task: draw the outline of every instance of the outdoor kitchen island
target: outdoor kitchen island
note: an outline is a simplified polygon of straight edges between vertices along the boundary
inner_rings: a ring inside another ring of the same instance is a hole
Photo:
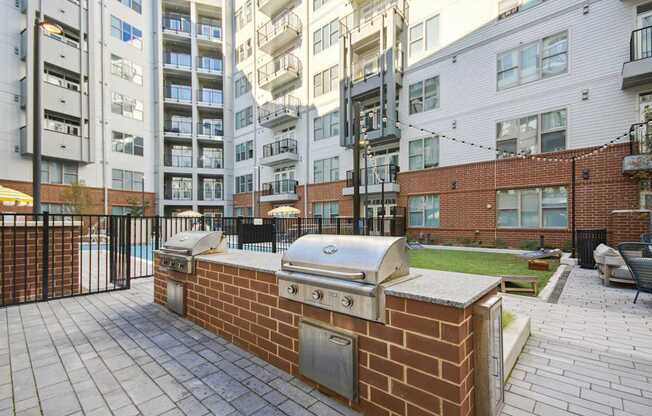
[[[230,250],[226,253],[195,256],[192,274],[187,274],[161,267],[159,255],[155,258],[155,303],[167,305],[168,282],[182,288],[185,317],[281,369],[298,377],[366,415],[476,415],[495,414],[502,398],[502,337],[489,334],[500,331],[500,320],[478,319],[478,312],[485,304],[496,301],[496,289],[501,281],[497,278],[410,268],[408,277],[384,286],[383,318],[379,320],[366,320],[279,296],[279,278],[275,275],[281,268],[282,254]],[[303,375],[313,373],[315,366],[339,378],[330,389]],[[354,384],[353,393],[334,393],[347,378]],[[486,354],[485,362],[478,363],[476,355]],[[478,377],[477,368],[482,368],[487,377]],[[500,383],[492,384],[491,375]]]

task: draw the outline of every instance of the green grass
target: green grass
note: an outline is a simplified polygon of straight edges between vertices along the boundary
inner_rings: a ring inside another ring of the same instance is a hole
[[[511,312],[503,309],[502,314],[502,329],[504,329],[508,327],[514,320],[515,319],[515,315]]]
[[[473,274],[496,276],[509,275],[520,275],[537,277],[539,284],[539,291],[543,288],[559,265],[559,261],[555,259],[548,259],[550,266],[550,271],[536,271],[528,269],[527,260],[511,254],[472,252],[465,251],[420,249],[422,250],[409,250],[411,267]]]

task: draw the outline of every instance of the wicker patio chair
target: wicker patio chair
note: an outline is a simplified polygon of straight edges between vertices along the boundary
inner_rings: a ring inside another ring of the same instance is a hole
[[[650,250],[650,245],[645,243],[628,243],[621,243],[618,247],[619,251],[636,282],[637,292],[634,301],[635,304],[641,292],[652,293],[652,254]]]

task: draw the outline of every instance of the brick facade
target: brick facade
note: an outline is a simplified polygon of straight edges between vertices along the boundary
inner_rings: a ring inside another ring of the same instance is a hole
[[[129,200],[134,199],[140,202],[143,195],[139,192],[108,189],[108,206],[110,215],[112,206],[129,206]],[[65,185],[43,184],[41,193],[42,203],[46,203],[67,204],[63,197],[63,191],[69,187]],[[89,211],[88,214],[104,214],[104,190],[101,188],[87,187],[90,201]],[[32,195],[32,183],[19,181],[0,180],[0,185],[31,195]],[[146,215],[154,215],[156,197],[154,193],[149,192],[145,192],[145,199],[147,204]],[[32,213],[32,207],[4,206],[0,205],[0,212]]]
[[[642,234],[650,232],[650,228],[651,212],[647,210],[619,210],[610,212],[607,230],[608,245],[614,247],[623,242],[634,242],[639,241]]]
[[[387,325],[371,322],[291,301],[278,297],[277,277],[271,273],[196,261],[196,276],[160,270],[157,259],[154,294],[156,303],[166,303],[166,280],[172,278],[185,283],[186,317],[199,325],[216,333],[278,367],[298,377],[298,324],[301,319],[315,320],[352,332],[358,336],[359,403],[352,403],[338,397],[352,407],[372,416],[455,415],[473,415],[473,356],[471,308],[461,309],[388,296],[386,304]],[[338,396],[320,387],[326,394]]]
[[[17,223],[15,227],[6,221],[4,226],[0,227],[0,240],[3,245],[0,255],[0,263],[2,267],[2,276],[0,276],[0,305],[6,305],[41,300],[43,295],[43,283],[42,279],[43,265],[42,249],[43,245],[43,226],[32,222],[24,223]],[[49,279],[48,290],[50,298],[69,296],[80,292],[80,281],[79,246],[81,239],[82,226],[78,223],[65,223],[55,222],[50,225],[49,242],[50,250],[48,259]]]

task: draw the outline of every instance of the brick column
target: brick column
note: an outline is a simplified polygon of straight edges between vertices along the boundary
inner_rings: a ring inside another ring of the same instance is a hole
[[[613,247],[623,242],[636,242],[640,240],[641,234],[650,232],[650,227],[651,211],[647,210],[616,210],[609,213],[608,228],[607,232],[608,238],[608,244]]]

